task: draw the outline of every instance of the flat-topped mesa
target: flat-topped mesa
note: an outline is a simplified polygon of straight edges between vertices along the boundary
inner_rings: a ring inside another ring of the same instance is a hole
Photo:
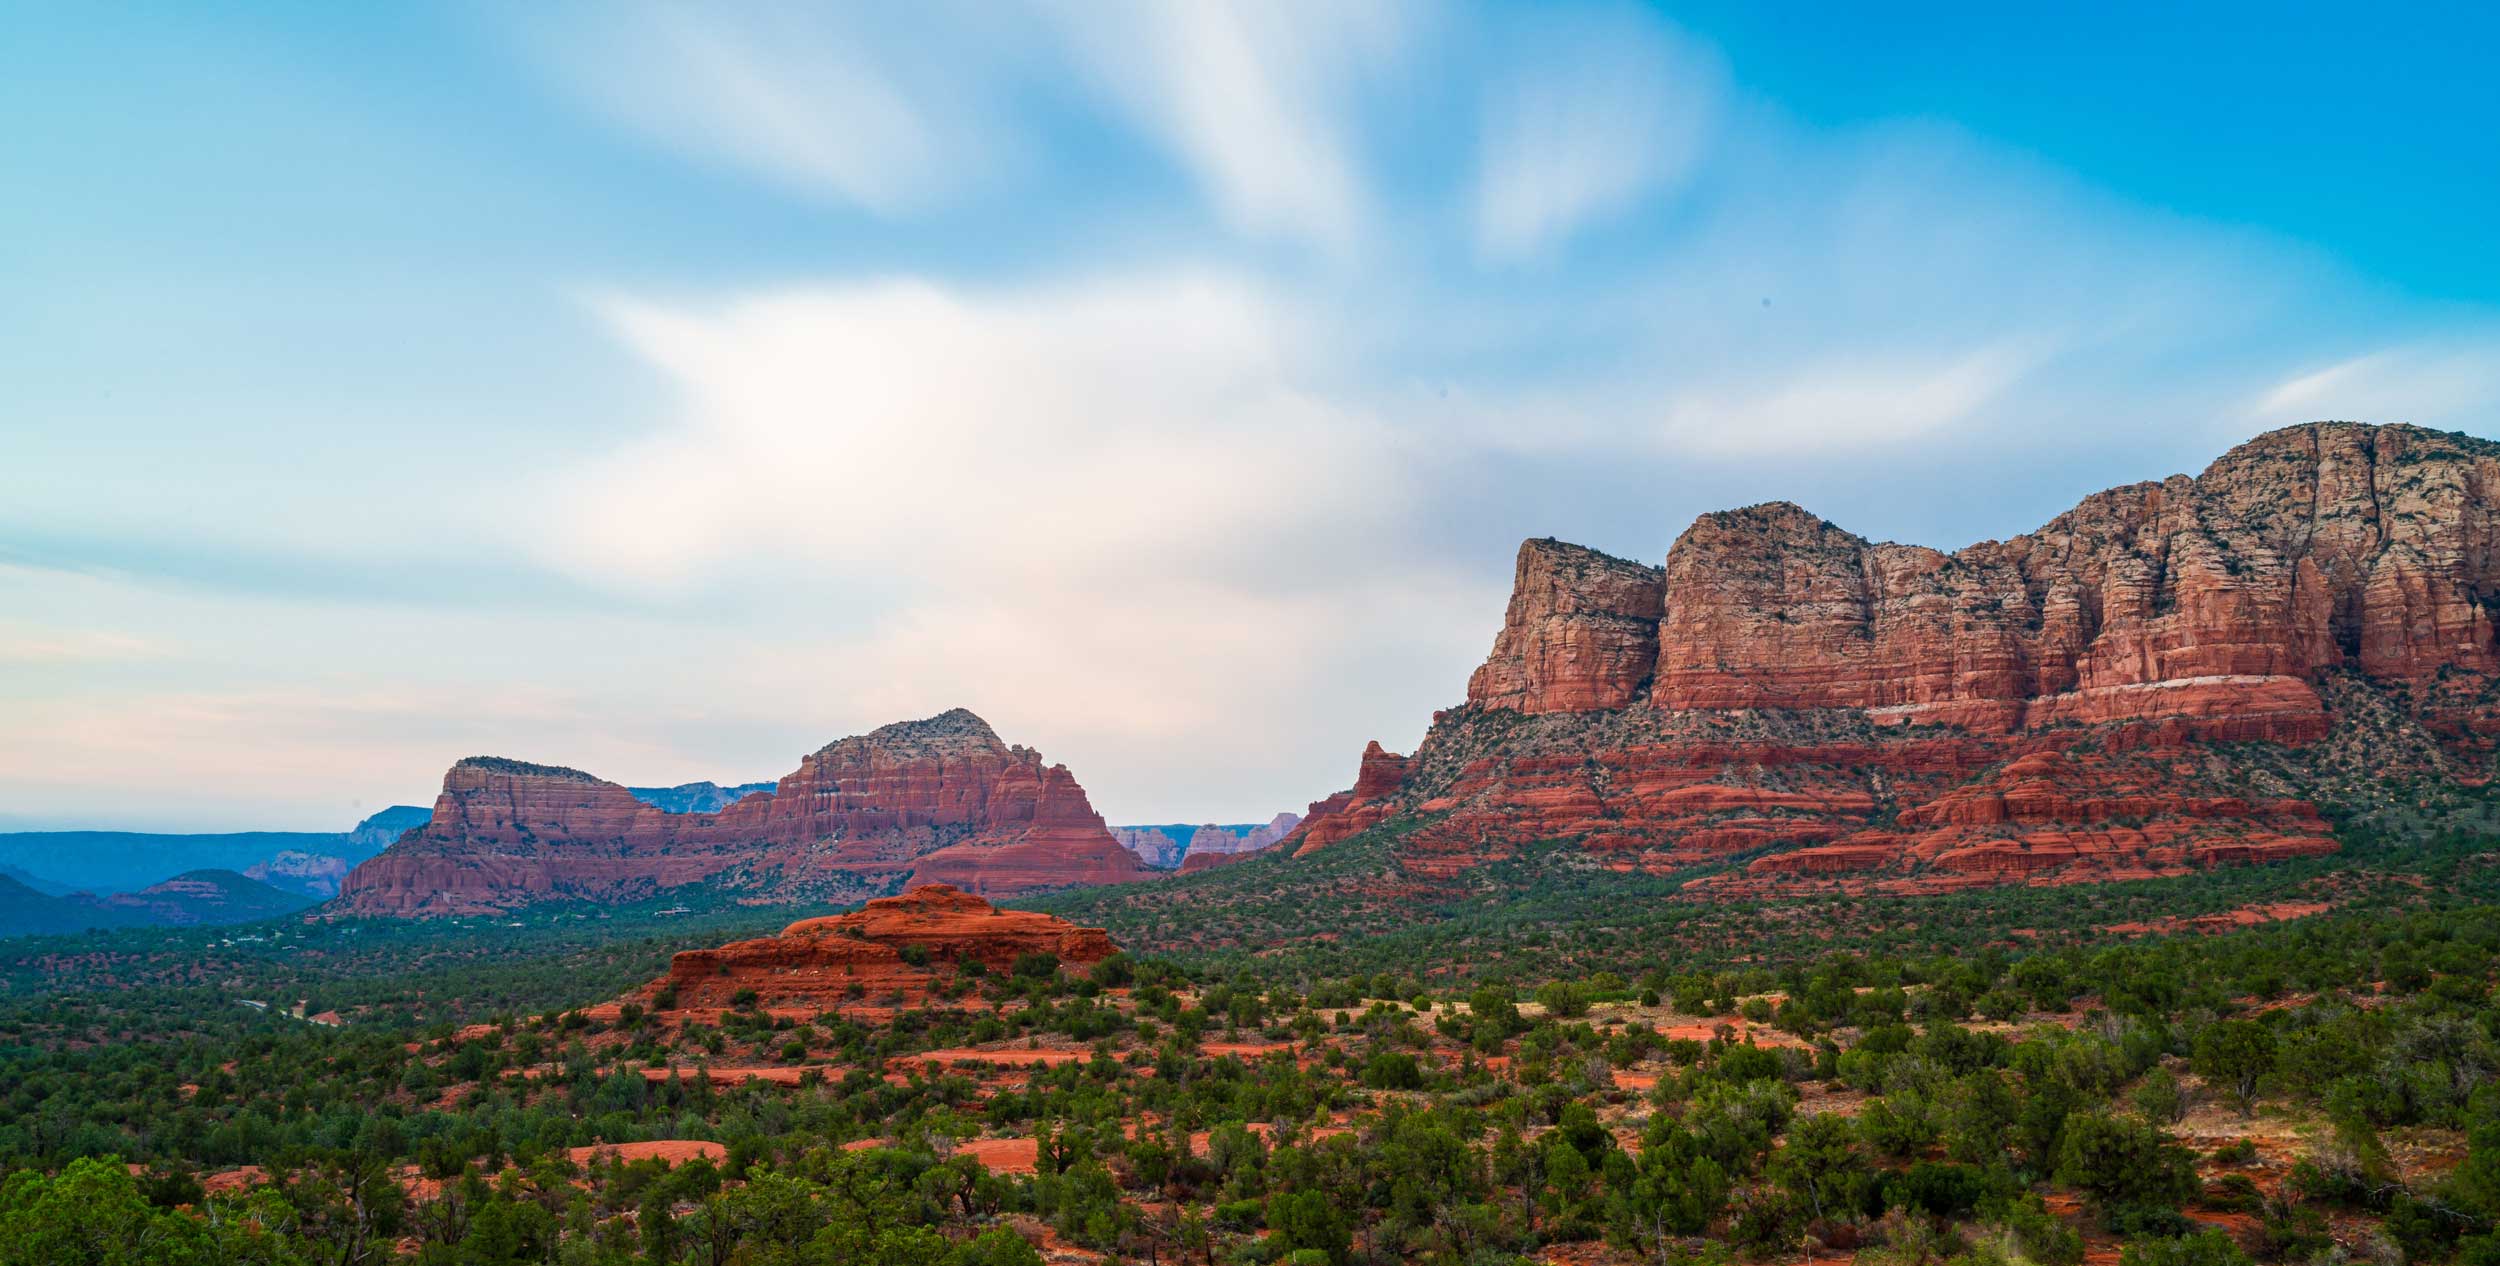
[[[1998,730],[2066,720],[2098,721],[2205,711],[2203,683],[2249,698],[2275,738],[2315,737],[2315,697],[2285,683],[2254,691],[2250,679],[2309,679],[2342,667],[2385,678],[2417,679],[2450,667],[2485,673],[2500,667],[2490,610],[2500,588],[2500,444],[2415,428],[2319,423],[2272,432],[2230,451],[2202,473],[2097,494],[2036,532],[1955,552],[1867,542],[1786,503],[1703,516],[1670,550],[1651,699],[1670,708],[1900,708],[1886,719],[1933,719]],[[2147,692],[2154,682],[2187,687]]]
[[[707,1013],[732,1008],[751,989],[760,1008],[809,1011],[890,1005],[898,994],[911,1006],[926,1002],[932,983],[974,961],[990,972],[1007,972],[1028,955],[1052,955],[1064,969],[1082,973],[1117,951],[1103,929],[1079,926],[1051,915],[995,909],[990,903],[946,884],[918,886],[899,896],[875,899],[849,914],[798,920],[775,936],[675,954],[668,974],[634,995],[647,1004],[669,998],[677,1011]]]
[[[947,881],[975,891],[1003,894],[1146,878],[1150,873],[1114,841],[1069,771],[1001,741],[981,719],[961,709],[837,741],[809,755],[770,792],[747,795],[713,812],[671,812],[581,771],[477,757],[452,767],[428,822],[349,874],[340,891],[343,912],[390,915],[447,915],[500,911],[554,898],[609,902],[650,897],[670,888],[708,880],[760,899],[853,898],[915,882]]]
[[[2500,724],[2500,443],[2410,427],[2318,422],[2271,432],[2229,451],[2201,473],[2098,492],[2032,533],[1952,551],[1868,541],[1784,501],[1701,515],[1655,568],[1544,539],[1522,545],[1505,620],[1461,707],[1440,715],[1412,760],[1367,753],[1365,785],[1318,803],[1292,841],[1303,854],[1408,811],[1432,818],[1398,843],[1403,874],[1448,874],[1539,840],[1576,840],[1615,867],[1663,871],[1744,853],[1757,881],[1793,885],[1844,874],[1926,885],[2181,873],[2205,864],[2313,854],[2335,846],[2308,793],[2218,744],[2264,741],[2295,750],[2370,723],[2329,709],[2327,695],[2348,688],[2424,740],[2382,743],[2421,777],[2490,780]]]

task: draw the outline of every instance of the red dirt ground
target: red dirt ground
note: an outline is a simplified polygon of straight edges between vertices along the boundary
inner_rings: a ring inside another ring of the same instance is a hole
[[[673,1166],[697,1158],[720,1160],[726,1156],[726,1148],[718,1142],[692,1140],[655,1140],[587,1146],[569,1149],[568,1158],[577,1165],[589,1163],[595,1159],[606,1158],[629,1162],[657,1157]]]

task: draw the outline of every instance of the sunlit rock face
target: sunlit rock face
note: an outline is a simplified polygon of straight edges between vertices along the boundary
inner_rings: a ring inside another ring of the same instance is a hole
[[[1747,860],[1720,888],[1763,892],[1832,884],[1900,890],[2132,877],[2332,851],[2328,827],[2305,795],[2232,755],[2234,743],[2305,749],[2344,720],[2326,686],[2346,684],[2431,737],[2429,776],[2487,779],[2500,718],[2493,610],[2500,605],[2500,444],[2408,427],[2325,422],[2268,433],[2226,454],[2203,473],[2100,492],[2032,534],[1953,552],[1867,541],[1786,502],[1703,515],[1655,567],[1544,539],[1522,545],[1505,620],[1462,705],[1441,714],[1412,759],[1368,750],[1356,788],[1318,802],[1289,841],[1306,854],[1392,819],[1421,819],[1398,845],[1409,873],[1453,873],[1542,840],[1570,840],[1624,869],[1668,870],[1719,857]]]

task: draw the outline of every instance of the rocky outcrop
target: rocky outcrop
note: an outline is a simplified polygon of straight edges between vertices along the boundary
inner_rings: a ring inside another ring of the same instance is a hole
[[[1193,853],[1220,853],[1233,851],[1243,836],[1231,828],[1212,823],[1200,825],[1191,835],[1185,849],[1184,856]]]
[[[361,820],[348,834],[348,847],[342,851],[351,861],[360,860],[378,853],[386,848],[405,832],[424,824],[430,816],[429,810],[423,806],[393,805]]]
[[[1652,692],[1661,707],[1860,707],[2002,731],[2064,720],[2107,721],[2196,711],[2209,690],[2265,685],[2272,701],[2261,736],[2301,742],[2320,732],[2310,679],[2337,668],[2395,679],[2500,668],[2489,607],[2500,594],[2500,446],[2410,427],[2315,424],[2270,433],[2225,455],[2202,474],[2102,492],[2033,534],[1950,553],[1865,541],[1788,504],[1705,515],[1669,551]],[[2209,710],[2248,715],[2231,700]]]
[[[1658,655],[1658,631],[1665,594],[1662,571],[1548,538],[1524,542],[1517,557],[1513,594],[1491,655],[1471,678],[1467,695],[1472,702],[1530,713],[1616,708],[1636,700],[1648,686]]]
[[[282,890],[299,893],[318,899],[325,899],[336,895],[339,885],[353,865],[347,858],[286,849],[267,860],[248,867],[242,872],[246,877]]]
[[[1282,811],[1275,815],[1270,821],[1255,828],[1243,837],[1235,851],[1250,852],[1262,850],[1280,842],[1299,824],[1302,815],[1289,811]]]
[[[858,898],[916,882],[946,882],[970,891],[1004,895],[1093,883],[1128,882],[1149,874],[1112,837],[1070,773],[1027,748],[1008,746],[978,717],[961,709],[836,742],[810,755],[768,793],[747,794],[714,813],[673,813],[640,800],[630,790],[579,771],[496,758],[470,758],[451,767],[428,823],[348,874],[337,909],[354,914],[443,915],[505,910],[545,900],[630,901],[702,881],[754,899]]]
[[[1301,815],[1289,811],[1279,813],[1267,823],[1254,826],[1233,827],[1205,826],[1192,835],[1181,869],[1183,873],[1193,873],[1239,861],[1269,849],[1286,838],[1301,821]]]
[[[1082,973],[1117,951],[1105,932],[1044,914],[999,910],[980,898],[942,883],[915,887],[901,895],[871,900],[855,913],[795,921],[776,936],[675,954],[668,974],[632,996],[644,1005],[708,1016],[737,1005],[752,991],[753,1004],[767,1010],[797,1010],[811,1017],[828,1010],[923,1004],[934,983],[974,962],[986,973],[1007,973],[1030,955],[1049,955],[1061,968]]]
[[[1255,852],[1229,851],[1215,851],[1188,854],[1179,869],[1183,875],[1198,873],[1246,860],[1259,854]]]
[[[1142,864],[1158,870],[1173,870],[1182,865],[1191,837],[1179,834],[1178,826],[1116,826],[1111,828],[1115,839],[1137,857]]]
[[[1311,854],[1380,823],[1396,810],[1395,796],[1405,781],[1411,765],[1407,758],[1385,750],[1375,739],[1366,746],[1353,788],[1312,804],[1300,823],[1280,841],[1280,846],[1289,846],[1296,857]]]
[[[1112,827],[1115,837],[1149,866],[1186,872],[1207,869],[1265,849],[1282,840],[1301,819],[1297,813],[1281,812],[1265,824],[1215,824]]]
[[[2492,680],[2500,670],[2500,444],[2414,428],[2322,423],[2271,432],[2224,455],[2204,472],[2098,493],[2034,533],[1951,552],[1865,540],[1786,502],[1707,514],[1681,535],[1658,569],[1542,539],[1522,546],[1506,618],[1461,707],[1442,714],[1411,762],[1371,748],[1358,787],[1317,804],[1293,837],[1303,854],[1395,818],[1420,819],[1397,845],[1409,874],[1452,873],[1539,840],[1571,840],[1623,868],[1662,870],[1731,857],[1745,862],[1721,887],[1764,892],[1808,883],[1924,888],[2156,875],[2331,851],[2333,839],[2313,802],[2235,754],[2237,743],[2300,750],[2339,724],[2323,685],[2348,678],[2401,704],[2438,743],[2441,777],[2488,779],[2500,737]]]

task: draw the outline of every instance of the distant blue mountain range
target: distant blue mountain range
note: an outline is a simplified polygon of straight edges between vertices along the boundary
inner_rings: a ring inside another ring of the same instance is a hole
[[[243,871],[286,852],[342,858],[351,865],[376,855],[402,832],[427,820],[431,810],[414,806],[393,806],[369,817],[350,830],[341,832],[246,832],[191,834],[102,831],[49,831],[0,833],[0,872],[35,893],[57,896],[74,890],[106,895],[135,892],[187,872],[205,870]]]
[[[715,813],[747,795],[775,790],[777,783],[766,781],[724,787],[708,780],[666,788],[628,787],[629,793],[641,801],[672,813]]]

